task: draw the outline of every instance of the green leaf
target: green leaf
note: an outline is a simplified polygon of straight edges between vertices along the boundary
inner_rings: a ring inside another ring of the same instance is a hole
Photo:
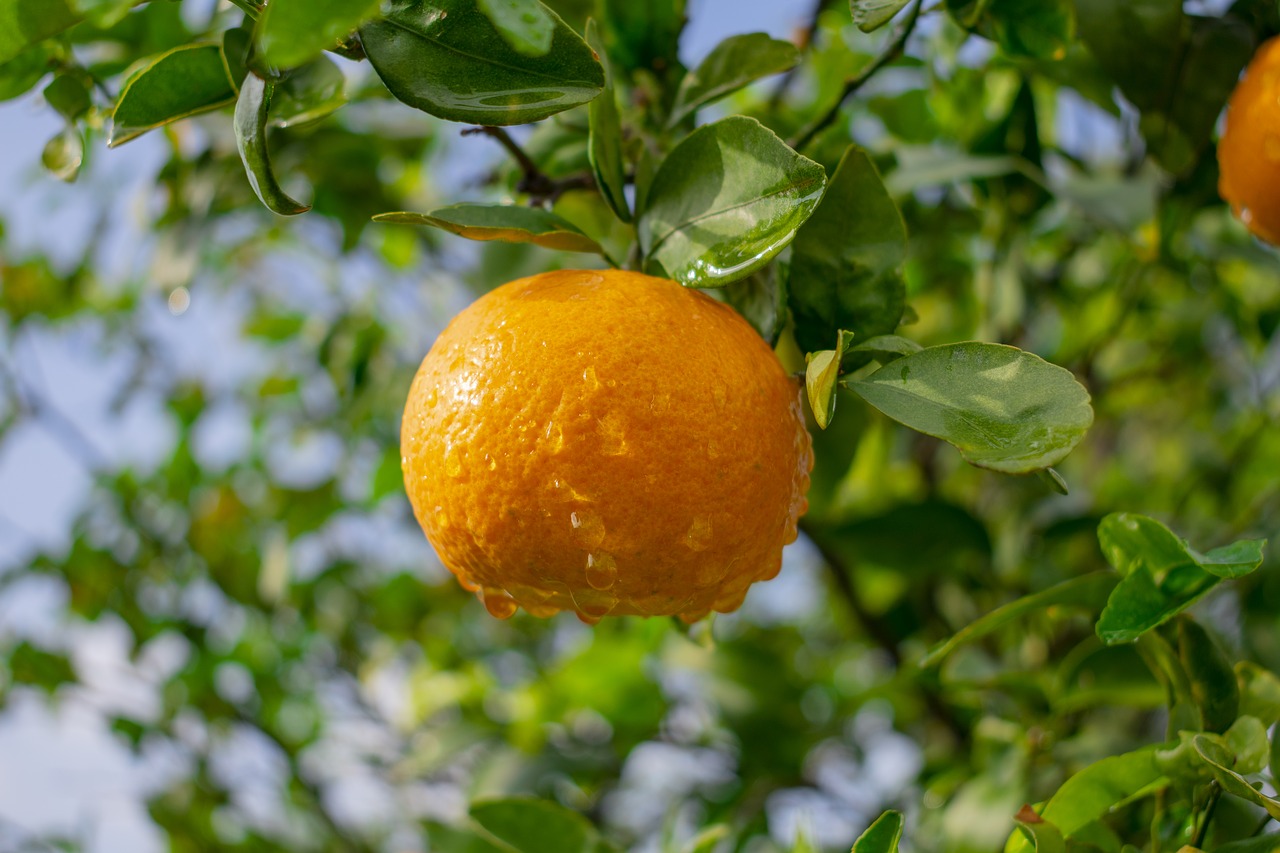
[[[1069,778],[1050,799],[1041,812],[1041,818],[1057,827],[1064,839],[1069,839],[1080,830],[1107,814],[1112,807],[1141,793],[1159,779],[1162,773],[1155,760],[1156,745],[1125,754],[1105,758],[1086,767]],[[1010,846],[1009,853],[1024,853],[1032,848],[1029,841],[1018,837]]]
[[[600,19],[606,29],[605,33],[611,56],[627,71],[643,70],[661,77],[677,74],[682,69],[678,57],[679,39],[686,20],[686,0],[602,0]]]
[[[787,296],[794,316],[797,343],[807,352],[827,344],[841,328],[854,332],[859,341],[892,333],[901,318],[905,301],[905,285],[898,271],[906,257],[907,235],[902,217],[865,150],[851,145],[842,157],[816,210],[797,234],[793,245]]]
[[[1264,540],[1246,540],[1203,554],[1195,551],[1160,522],[1137,514],[1115,513],[1105,517],[1099,525],[1098,536],[1103,553],[1114,568],[1124,576],[1114,591],[1096,626],[1098,636],[1109,644],[1131,641],[1183,611],[1217,585],[1223,577],[1236,577],[1254,570],[1261,564]]]
[[[90,93],[83,78],[77,76],[65,74],[58,76],[45,87],[42,94],[48,104],[68,121],[73,122],[91,108],[92,104]]]
[[[991,0],[983,21],[979,21],[979,30],[997,41],[1005,52],[1011,56],[1061,60],[1075,35],[1075,18],[1072,0]]]
[[[12,99],[26,93],[48,73],[57,58],[57,52],[50,44],[40,43],[22,50],[16,57],[0,65],[0,102]]]
[[[241,27],[227,29],[223,34],[222,44],[223,60],[228,78],[232,81],[235,90],[238,95],[241,84],[248,72],[247,64],[252,46],[253,37],[251,31]]]
[[[526,56],[543,56],[550,50],[555,24],[548,9],[536,0],[478,0],[479,8],[513,49]]]
[[[473,819],[491,834],[521,853],[586,853],[595,845],[596,833],[591,824],[579,814],[552,802],[532,798],[515,797],[473,802],[470,812]]]
[[[463,203],[433,210],[426,213],[400,212],[383,213],[373,217],[375,221],[401,224],[430,225],[473,240],[485,241],[496,240],[514,243],[533,243],[542,247],[564,251],[603,254],[602,247],[567,221],[552,213],[541,209],[514,205],[491,205]]]
[[[786,323],[786,290],[777,264],[768,264],[745,278],[732,282],[722,289],[725,300],[742,314],[770,345],[775,345]]]
[[[102,28],[109,28],[121,21],[137,3],[137,0],[71,0],[71,7],[94,26]]]
[[[1251,774],[1260,773],[1267,766],[1270,750],[1266,728],[1259,719],[1249,716],[1240,716],[1223,734],[1224,743],[1235,757],[1234,769],[1243,774]]]
[[[885,812],[862,833],[854,843],[851,853],[896,853],[902,836],[904,822],[902,812],[891,810]]]
[[[1280,679],[1270,671],[1250,661],[1239,661],[1234,665],[1240,692],[1240,714],[1256,717],[1268,728],[1280,720]]]
[[[335,63],[327,57],[322,57],[296,69],[276,85],[269,117],[271,127],[284,128],[307,124],[324,118],[344,105],[347,101],[345,90],[345,77]]]
[[[958,647],[987,635],[1015,619],[1029,613],[1040,611],[1050,607],[1078,607],[1093,609],[1100,607],[1117,583],[1115,577],[1108,572],[1100,571],[1069,580],[1006,604],[974,621],[945,641],[934,647],[920,662],[921,668],[937,665]]]
[[[1057,463],[1080,441],[1094,419],[1087,392],[1068,371],[1018,349],[1001,345],[970,342],[928,348],[890,363],[869,376],[849,383],[849,387],[886,415],[918,431],[940,438],[956,446],[966,462],[1006,473],[1025,473]]]
[[[698,834],[688,841],[682,849],[682,853],[712,853],[720,842],[731,835],[731,828],[724,824],[715,824],[701,830]]]
[[[765,265],[787,245],[817,205],[825,182],[822,166],[794,152],[771,131],[752,118],[735,116],[698,128],[678,144],[664,160],[653,179],[637,229],[647,272],[674,279],[687,286],[718,287],[746,276]]]
[[[668,121],[668,127],[674,127],[698,109],[730,94],[763,77],[786,71],[795,66],[799,60],[799,52],[791,42],[775,40],[763,32],[732,36],[720,42],[694,70],[685,75],[676,94]]]
[[[900,358],[921,351],[923,347],[911,340],[895,335],[877,335],[851,346],[846,351],[846,363],[841,367],[848,372],[854,366],[849,363],[848,356],[855,353],[866,355],[882,364],[887,364]]]
[[[809,353],[807,357],[806,376],[806,393],[816,422],[820,429],[826,429],[835,412],[837,380],[839,376],[841,359],[846,345],[847,333],[840,331],[836,349]]]
[[[1058,494],[1065,496],[1071,492],[1065,479],[1056,469],[1050,467],[1036,471],[1037,477],[1050,489]]]
[[[551,50],[542,56],[527,56],[513,49],[478,7],[475,0],[393,0],[385,17],[365,24],[360,30],[363,47],[374,68],[394,97],[411,106],[447,120],[486,125],[527,124],[594,99],[604,88],[604,72],[592,49],[550,10],[543,10],[554,22]]]
[[[588,110],[589,135],[588,144],[588,155],[597,187],[606,202],[622,221],[629,222],[633,219],[625,195],[626,175],[620,118],[611,71],[596,22],[592,18],[586,25],[586,42],[600,56],[605,72],[605,89],[590,104]]]
[[[18,56],[27,47],[64,31],[79,21],[82,16],[68,0],[10,0],[0,5],[0,63],[6,63]]]
[[[311,208],[287,195],[276,179],[270,160],[267,142],[267,130],[270,120],[270,109],[275,87],[251,73],[244,79],[235,107],[234,128],[238,151],[254,192],[266,207],[279,215],[290,216],[306,212]]]
[[[1220,845],[1214,848],[1214,853],[1278,853],[1280,849],[1280,833],[1273,834],[1239,840]]]
[[[1201,713],[1203,730],[1220,733],[1226,731],[1236,719],[1239,708],[1239,695],[1236,675],[1230,663],[1213,638],[1194,619],[1184,616],[1178,621],[1178,654],[1190,682],[1191,695]]]
[[[1231,768],[1234,758],[1216,736],[1207,734],[1197,734],[1192,739],[1192,744],[1197,755],[1205,762],[1215,779],[1226,792],[1263,808],[1272,818],[1280,820],[1280,801],[1265,795],[1253,787],[1245,777]]]
[[[228,74],[228,66],[224,60],[221,46],[216,44],[195,44],[175,48],[151,59],[131,76],[118,97],[113,116],[113,126],[108,139],[108,147],[114,147],[129,141],[154,128],[200,113],[220,108],[236,100],[236,90]]]
[[[889,22],[899,11],[907,6],[910,0],[850,0],[851,11],[853,20],[860,30],[866,33],[872,32]]]
[[[83,137],[75,127],[67,127],[62,132],[50,139],[43,149],[41,159],[42,165],[55,177],[65,182],[73,182],[78,175],[83,162],[85,150]]]
[[[280,68],[294,68],[318,56],[326,49],[333,47],[350,35],[359,25],[377,14],[381,0],[271,0],[259,20],[258,29],[259,45],[267,61]]]
[[[1062,835],[1058,828],[1038,815],[1030,805],[1025,805],[1014,818],[1024,833],[1031,841],[1036,853],[1065,853],[1066,845]]]

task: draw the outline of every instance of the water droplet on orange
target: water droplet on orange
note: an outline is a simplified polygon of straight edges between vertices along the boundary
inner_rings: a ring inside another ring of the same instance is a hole
[[[655,414],[662,415],[668,413],[671,407],[671,398],[669,394],[658,394],[653,397],[650,404],[650,408]]]
[[[605,590],[610,588],[615,584],[617,577],[616,561],[610,554],[603,552],[597,552],[587,555],[585,576],[588,584],[595,590]]]
[[[518,604],[505,590],[490,587],[481,589],[479,596],[483,602],[486,609],[492,616],[498,619],[508,619],[518,610]]]
[[[450,525],[450,520],[448,514],[444,511],[442,507],[437,507],[434,516],[436,525],[441,529],[447,529]]]
[[[432,408],[437,405],[439,397],[438,390],[433,386],[428,392],[423,402],[428,408]]]
[[[600,384],[593,367],[589,366],[582,372],[583,380],[586,386],[589,391],[594,391],[598,389]]]
[[[549,421],[544,431],[544,437],[547,442],[549,450],[553,453],[558,453],[563,450],[564,442],[564,436],[562,427],[553,421]]]
[[[686,546],[695,551],[704,551],[710,546],[713,534],[711,518],[704,516],[696,516],[693,520],[690,527],[684,537],[683,542]]]
[[[461,459],[461,455],[457,448],[450,447],[446,451],[444,462],[444,468],[445,472],[449,477],[456,478],[460,476],[462,471]]]
[[[606,533],[605,526],[600,517],[593,512],[585,510],[580,510],[570,513],[570,523],[574,533],[574,537],[580,547],[589,550],[598,547],[604,540]]]

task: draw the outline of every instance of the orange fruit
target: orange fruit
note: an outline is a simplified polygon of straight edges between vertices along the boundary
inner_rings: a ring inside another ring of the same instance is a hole
[[[1280,243],[1280,38],[1272,38],[1258,49],[1229,98],[1223,131],[1218,146],[1218,158],[1220,170],[1219,193],[1230,205],[1235,215],[1258,237],[1272,244]]]
[[[813,458],[800,402],[800,390],[759,335],[729,306],[668,280],[627,272],[566,270],[513,281],[486,294],[457,316],[436,340],[413,380],[403,419],[401,445],[406,488],[417,519],[444,564],[501,619],[522,608],[539,617],[570,609],[590,623],[607,614],[678,615],[688,621],[739,607],[751,583],[777,575],[783,546],[796,538]]]

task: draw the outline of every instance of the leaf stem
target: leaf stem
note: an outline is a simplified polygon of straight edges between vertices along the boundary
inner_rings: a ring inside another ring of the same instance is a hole
[[[1190,846],[1198,849],[1202,847],[1207,835],[1208,828],[1220,799],[1222,790],[1219,784],[1215,780],[1211,785],[1207,803],[1194,837]]]
[[[497,141],[508,153],[520,168],[522,176],[515,189],[530,196],[531,205],[544,206],[555,201],[565,192],[576,189],[591,189],[596,186],[593,176],[589,173],[573,175],[558,180],[547,176],[533,160],[503,127],[492,126],[478,126],[462,130],[462,135],[485,135]]]
[[[823,130],[834,122],[845,102],[874,76],[879,70],[902,55],[907,41],[920,16],[923,0],[915,0],[909,13],[900,26],[898,32],[881,53],[857,74],[847,80],[840,95],[828,111],[807,126],[789,143],[792,148],[799,151],[805,147]]]

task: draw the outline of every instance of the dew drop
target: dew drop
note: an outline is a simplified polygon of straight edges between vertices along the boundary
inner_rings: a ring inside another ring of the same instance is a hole
[[[434,515],[436,526],[441,529],[447,529],[450,525],[450,520],[448,514],[444,511],[442,507],[436,507],[435,513]]]
[[[574,613],[581,622],[589,626],[595,626],[601,621],[601,617],[597,617],[589,616],[579,611]]]
[[[437,388],[433,387],[428,392],[424,399],[424,405],[429,408],[434,408],[438,402],[439,396]]]
[[[461,475],[462,469],[459,450],[451,447],[446,451],[444,463],[445,472],[449,477],[456,478]]]
[[[547,441],[549,450],[553,453],[558,453],[563,450],[564,442],[564,436],[562,427],[553,421],[549,421],[544,431],[544,437]]]
[[[487,463],[488,470],[493,471],[496,469],[497,465],[496,461],[490,454],[486,454],[485,459]]]
[[[594,391],[598,389],[600,384],[593,367],[589,366],[583,371],[582,377],[586,386],[589,391]]]
[[[581,510],[570,513],[570,521],[574,534],[575,539],[580,547],[589,550],[598,547],[604,539],[606,532],[604,524],[598,515],[589,511]]]
[[[504,590],[497,588],[487,587],[480,590],[479,596],[484,604],[487,611],[494,617],[498,619],[508,619],[517,611],[518,605],[514,599]]]
[[[671,407],[671,398],[669,394],[658,394],[653,397],[650,404],[651,411],[655,414],[662,415],[668,413]]]
[[[711,518],[704,516],[696,516],[693,520],[690,527],[684,536],[683,543],[692,550],[700,552],[705,550],[710,546],[713,533]]]
[[[598,552],[587,555],[585,576],[587,583],[595,590],[605,590],[610,588],[615,584],[617,577],[616,562],[612,555],[604,552]]]

